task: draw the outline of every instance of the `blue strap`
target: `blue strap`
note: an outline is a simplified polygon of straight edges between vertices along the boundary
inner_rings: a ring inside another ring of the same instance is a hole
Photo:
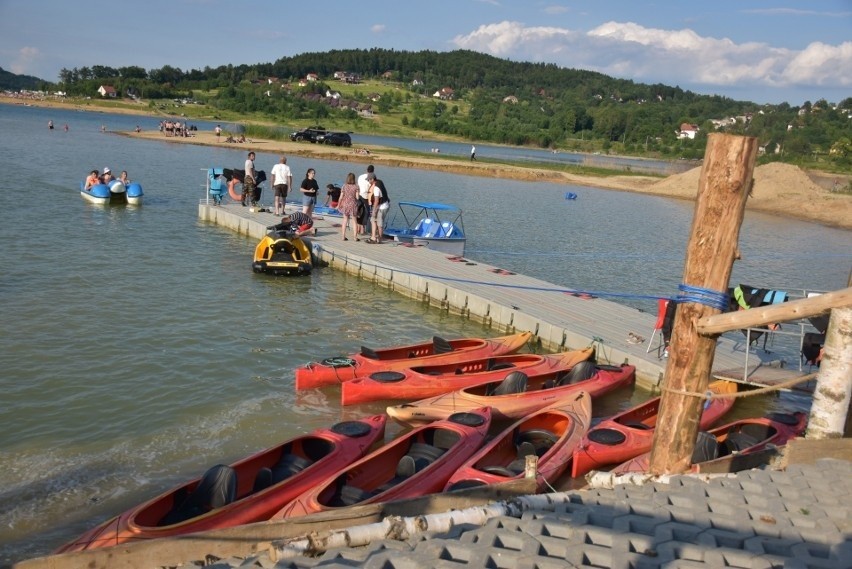
[[[729,303],[729,296],[727,292],[721,292],[703,288],[680,284],[678,288],[681,293],[674,299],[677,304],[692,302],[705,305],[723,311],[727,310]]]

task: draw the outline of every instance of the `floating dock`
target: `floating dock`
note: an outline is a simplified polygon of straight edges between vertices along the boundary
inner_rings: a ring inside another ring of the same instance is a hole
[[[475,259],[453,257],[422,247],[412,247],[389,241],[376,245],[340,238],[340,217],[327,217],[315,219],[316,236],[308,238],[315,260],[335,270],[341,270],[442,310],[481,322],[495,329],[497,333],[531,331],[544,350],[559,351],[595,345],[598,362],[615,364],[628,363],[636,366],[637,383],[648,390],[657,390],[662,379],[667,361],[657,355],[658,334],[649,350],[657,315],[599,298],[578,293],[565,287],[485,264]],[[202,199],[197,211],[200,219],[258,240],[266,234],[266,227],[281,221],[279,216],[234,204],[216,206]],[[750,379],[750,370],[756,366],[769,366],[768,354],[751,352],[746,360],[745,343],[719,337],[712,371],[745,383],[761,383]],[[803,374],[797,368],[777,371],[789,378]]]

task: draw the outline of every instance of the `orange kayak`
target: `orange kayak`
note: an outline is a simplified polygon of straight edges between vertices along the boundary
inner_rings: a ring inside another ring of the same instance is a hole
[[[453,474],[445,486],[444,491],[515,480],[525,476],[526,455],[538,455],[537,472],[537,492],[549,487],[567,470],[574,449],[581,441],[591,422],[592,400],[588,393],[581,391],[570,398],[564,399],[559,403],[536,412],[511,425],[495,437]]]
[[[382,441],[387,418],[382,414],[355,421],[347,421],[300,436],[231,464],[214,466],[203,476],[187,482],[104,523],[58,549],[56,554],[112,546],[127,542],[175,536],[267,520],[282,507],[323,479],[368,453],[376,443]]]
[[[651,450],[661,397],[656,397],[602,421],[589,431],[573,453],[571,477],[579,477],[594,469],[613,464],[618,464]],[[734,406],[734,398],[710,399],[703,409],[699,424],[699,429],[705,430],[715,423]],[[719,380],[710,384],[708,390],[716,394],[732,394],[737,392],[737,383]]]
[[[551,374],[537,376],[514,372],[504,375],[502,380],[470,387],[418,401],[387,407],[387,414],[402,425],[415,426],[442,419],[454,413],[490,405],[495,421],[516,420],[575,395],[578,391],[584,391],[594,398],[631,383],[635,380],[635,367],[630,365],[614,366],[597,365],[590,361],[581,361],[567,374],[563,374],[554,382]]]
[[[412,430],[318,483],[275,514],[272,519],[289,518],[359,504],[386,502],[440,492],[451,475],[483,444],[491,422],[491,414],[489,408],[481,408]]]
[[[529,331],[521,333],[487,339],[469,338],[446,340],[435,336],[431,342],[373,350],[363,346],[360,353],[337,357],[328,358],[319,362],[313,362],[297,369],[295,386],[297,390],[314,388],[341,383],[376,372],[409,368],[418,366],[454,363],[466,359],[475,359],[514,353],[521,349],[533,337]]]
[[[515,354],[461,361],[449,364],[421,366],[394,371],[375,372],[366,377],[357,378],[341,385],[341,405],[349,405],[387,399],[417,399],[434,396],[471,386],[503,379],[509,371],[521,371],[529,375],[542,376],[553,379],[568,371],[578,363],[589,359],[594,353],[592,348],[546,355],[528,354]]]
[[[803,412],[796,412],[792,414],[780,413],[770,413],[766,417],[742,419],[707,431],[699,431],[693,457],[693,462],[689,472],[700,472],[703,466],[716,460],[734,454],[745,454],[760,451],[770,445],[781,446],[791,439],[802,435],[806,429],[808,416]],[[627,461],[614,468],[611,472],[618,475],[634,472],[647,472],[650,464],[650,451]]]

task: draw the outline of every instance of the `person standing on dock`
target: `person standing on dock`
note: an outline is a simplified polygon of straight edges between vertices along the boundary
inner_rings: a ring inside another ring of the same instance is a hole
[[[315,179],[315,169],[309,168],[306,173],[306,176],[300,186],[300,190],[304,196],[302,202],[303,204],[302,213],[312,217],[313,210],[316,203],[317,195],[319,188],[317,181]]]
[[[359,195],[359,188],[356,183],[356,179],[354,173],[348,173],[344,184],[341,189],[339,208],[343,216],[343,220],[341,226],[341,233],[344,241],[349,240],[346,236],[346,231],[351,219],[353,237],[356,241],[360,241],[357,230],[357,215]]]
[[[358,177],[357,181],[359,189],[359,202],[361,205],[360,212],[357,218],[358,234],[367,234],[367,225],[370,219],[369,204],[371,196],[371,186],[369,176],[375,177],[374,172],[374,167],[372,164],[367,166],[366,172]]]
[[[272,181],[274,192],[274,211],[275,215],[283,215],[285,210],[285,204],[288,191],[292,184],[292,174],[285,156],[281,156],[278,164],[276,164],[271,168]]]
[[[255,154],[254,152],[249,152],[244,167],[245,171],[241,199],[241,205],[246,207],[246,198],[253,199],[253,194],[255,187],[256,172],[254,164]]]
[[[471,147],[470,156],[470,160],[472,161],[476,161],[476,149],[475,145],[472,145]]]

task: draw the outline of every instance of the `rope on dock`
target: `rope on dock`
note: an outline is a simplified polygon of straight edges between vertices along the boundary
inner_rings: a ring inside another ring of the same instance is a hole
[[[703,393],[674,389],[663,386],[660,390],[687,396],[696,397],[704,400],[721,399],[729,399],[754,396],[759,395],[778,390],[786,389],[795,385],[809,381],[817,377],[818,373],[814,372],[809,374],[791,379],[772,386],[767,386],[744,392],[739,392],[727,394],[717,394],[710,391]]]

